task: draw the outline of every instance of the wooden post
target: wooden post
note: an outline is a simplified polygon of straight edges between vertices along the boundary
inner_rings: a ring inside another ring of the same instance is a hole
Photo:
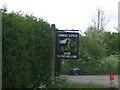
[[[53,50],[51,62],[51,72],[53,78],[55,75],[55,47],[56,35],[55,28],[56,30],[55,25],[56,24],[53,24],[51,25],[52,29],[52,41],[53,45],[52,43],[53,47],[52,45]]]

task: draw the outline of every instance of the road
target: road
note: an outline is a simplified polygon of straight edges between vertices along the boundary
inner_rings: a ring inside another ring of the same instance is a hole
[[[94,75],[84,76],[82,75],[76,76],[62,75],[59,77],[64,78],[69,82],[79,84],[89,84],[96,85],[100,85],[108,87],[112,86],[110,84],[110,76],[108,75]],[[116,88],[120,88],[120,85],[117,84],[120,84],[120,80],[118,80],[118,75],[113,76],[115,77],[113,81],[114,85]]]

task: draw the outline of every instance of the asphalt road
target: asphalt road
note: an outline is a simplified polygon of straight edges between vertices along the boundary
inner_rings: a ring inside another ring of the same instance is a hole
[[[96,85],[100,85],[108,87],[111,87],[110,81],[111,83],[110,78],[110,76],[108,75],[94,75],[84,76],[82,75],[76,76],[64,75],[59,76],[63,78],[64,78],[69,82],[79,84],[89,84]],[[120,88],[120,80],[118,80],[118,75],[115,75],[114,78],[114,80],[112,80],[113,84],[112,85],[117,88]]]

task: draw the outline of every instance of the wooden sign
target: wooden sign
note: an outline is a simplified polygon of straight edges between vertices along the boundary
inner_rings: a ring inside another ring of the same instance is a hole
[[[57,58],[72,59],[77,59],[78,57],[78,47],[79,33],[64,32],[57,32],[56,37],[56,56]]]

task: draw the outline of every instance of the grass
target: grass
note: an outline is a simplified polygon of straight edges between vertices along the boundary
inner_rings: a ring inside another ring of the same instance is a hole
[[[56,83],[54,88],[104,88],[106,87],[95,85],[82,85],[74,84],[66,82],[64,82],[64,83],[56,85]]]

